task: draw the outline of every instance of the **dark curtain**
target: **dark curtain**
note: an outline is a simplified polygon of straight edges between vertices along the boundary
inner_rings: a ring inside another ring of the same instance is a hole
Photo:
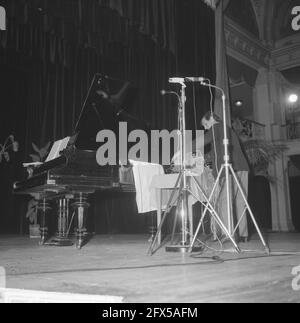
[[[259,227],[264,228],[262,229],[268,230],[272,229],[272,219],[271,200],[270,181],[264,176],[256,175],[258,176],[249,176],[248,196],[248,200],[252,211],[258,223]],[[251,233],[256,232],[253,224],[251,221],[249,229]]]
[[[300,209],[299,194],[300,182],[300,178],[299,176],[293,177],[289,177],[290,197],[291,205],[292,221],[295,228],[297,232],[300,232],[300,218],[299,213]]]
[[[190,1],[178,1],[177,6],[176,30],[177,48],[176,56],[178,72],[176,73],[180,76],[201,76],[210,79],[214,84],[215,76],[215,23],[213,11],[203,3],[203,1],[192,0]],[[210,110],[209,101],[210,95],[208,89],[197,83],[192,84],[188,84],[186,92],[187,96],[186,108],[186,120],[187,128],[192,130],[199,128],[200,122],[204,113]]]
[[[19,232],[21,214],[25,213],[23,212],[24,203],[17,203],[16,197],[11,193],[14,181],[21,178],[23,175],[21,165],[23,161],[24,152],[26,127],[24,122],[26,115],[27,107],[26,103],[27,99],[27,79],[26,75],[23,71],[6,66],[1,66],[0,79],[1,98],[0,135],[0,144],[4,144],[5,139],[12,134],[17,138],[20,144],[20,152],[14,153],[12,149],[8,149],[10,161],[8,162],[3,159],[0,165],[0,199],[1,203],[0,210],[0,233],[8,233]],[[24,197],[23,202],[29,199]]]
[[[72,134],[85,96],[93,76],[97,72],[121,79],[130,81],[136,90],[136,99],[129,108],[129,113],[148,122],[153,129],[166,129],[171,130],[177,127],[177,102],[171,97],[160,97],[160,90],[168,87],[176,89],[176,85],[168,86],[168,78],[174,76],[205,76],[214,79],[215,72],[214,33],[214,12],[201,1],[195,0],[83,0],[10,0],[0,2],[6,9],[7,17],[7,31],[0,33],[0,59],[1,81],[7,85],[0,89],[3,104],[7,109],[1,108],[1,140],[12,132],[20,142],[21,149],[16,158],[5,165],[1,163],[1,175],[7,179],[1,181],[1,193],[6,192],[11,199],[4,199],[5,194],[1,196],[3,207],[2,221],[13,223],[11,231],[15,231],[20,225],[13,213],[24,216],[20,210],[23,199],[12,197],[10,184],[24,173],[20,163],[30,160],[29,155],[32,151],[31,142],[40,146]],[[137,213],[133,194],[122,196],[104,196],[100,193],[92,197],[91,222],[97,231],[134,231],[134,227],[142,231],[144,220]],[[198,120],[209,105],[209,96],[207,90],[190,84],[187,90],[187,109],[188,129],[194,129],[197,125],[194,119]],[[116,199],[121,203],[113,203],[111,199]]]

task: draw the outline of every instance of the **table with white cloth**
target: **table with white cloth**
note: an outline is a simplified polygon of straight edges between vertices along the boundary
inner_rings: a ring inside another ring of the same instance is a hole
[[[165,174],[164,169],[161,165],[142,162],[131,161],[133,166],[133,172],[136,191],[136,199],[138,211],[141,214],[153,211],[157,211],[157,225],[158,227],[161,221],[162,213],[166,208],[172,192],[175,188],[179,192],[179,186],[175,187],[179,174],[180,173]],[[188,182],[190,182],[190,189],[193,194],[188,194],[189,224],[189,229],[190,233],[193,233],[193,217],[192,206],[198,201],[205,202],[204,193],[208,198],[209,196],[214,184],[214,178],[211,169],[205,166],[201,174],[197,173],[194,177],[192,172],[187,176]],[[193,176],[199,184],[202,190],[200,191],[194,180],[189,180],[189,176]],[[173,201],[176,201],[178,196],[178,192],[174,193]],[[161,242],[161,233],[159,233],[158,241]]]

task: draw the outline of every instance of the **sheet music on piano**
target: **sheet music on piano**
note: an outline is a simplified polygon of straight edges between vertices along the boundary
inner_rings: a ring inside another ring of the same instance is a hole
[[[67,146],[69,142],[71,137],[69,136],[54,142],[54,143],[49,153],[45,162],[48,162],[59,157],[61,151],[63,151]]]
[[[67,147],[71,137],[69,136],[54,142],[45,162],[48,162],[57,158],[60,156],[60,152],[64,150]],[[23,163],[23,167],[38,166],[42,165],[44,163],[42,162],[31,162],[29,163]]]

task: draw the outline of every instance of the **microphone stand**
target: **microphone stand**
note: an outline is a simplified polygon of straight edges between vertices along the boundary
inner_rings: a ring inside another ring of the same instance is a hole
[[[247,209],[266,252],[270,255],[270,250],[264,239],[253,214],[249,205],[247,199],[230,161],[228,147],[229,143],[227,130],[226,119],[226,106],[225,102],[226,98],[225,94],[222,88],[202,81],[201,85],[214,88],[222,92],[222,97],[223,123],[223,131],[224,139],[223,137],[224,155],[224,161],[219,172],[211,193],[209,197],[209,201],[211,201],[217,186],[220,180],[222,172],[225,171],[226,198],[226,205],[228,224],[228,232],[231,238],[232,237],[231,241],[234,240],[234,235],[240,224],[242,219],[244,215],[245,216]],[[236,184],[245,204],[245,208],[243,213],[240,218],[235,228],[233,226],[233,220],[231,204],[230,197],[230,185],[229,187],[230,180],[229,175],[231,174]],[[206,206],[194,235],[189,252],[191,252],[197,236],[206,214],[209,208],[210,207]]]
[[[187,252],[190,247],[190,242],[188,232],[188,220],[189,216],[188,207],[187,183],[186,168],[186,137],[185,130],[186,126],[185,115],[185,103],[186,99],[185,90],[186,86],[183,79],[179,78],[173,83],[179,83],[181,86],[181,95],[176,94],[178,98],[178,105],[179,131],[180,166],[179,168],[180,170],[176,183],[173,189],[170,197],[165,211],[161,221],[159,225],[155,236],[150,246],[148,253],[152,255],[154,252],[154,247],[158,239],[158,237],[161,233],[162,226],[165,220],[167,215],[177,200],[176,215],[180,215],[181,225],[181,233],[180,242],[177,244],[173,241],[176,224],[176,219],[175,219],[173,228],[173,232],[171,241],[171,245],[166,246],[166,251],[179,252]],[[178,190],[178,197],[173,201],[174,195]],[[162,94],[170,93],[175,94],[175,92],[165,92],[165,90]],[[179,184],[179,190],[177,189]]]
[[[181,85],[181,94],[179,98],[178,110],[179,122],[179,137],[180,159],[180,171],[176,182],[169,199],[161,221],[158,226],[159,227],[147,253],[151,255],[155,252],[154,248],[161,233],[162,227],[168,214],[177,201],[176,214],[174,222],[171,242],[172,243],[166,246],[166,252],[180,252],[201,251],[203,246],[195,247],[194,244],[197,236],[193,234],[192,218],[189,209],[189,194],[202,204],[205,204],[206,210],[209,210],[211,214],[229,239],[230,239],[238,252],[239,252],[239,248],[225,227],[211,203],[211,196],[209,200],[201,186],[192,173],[186,168],[186,134],[185,105],[186,100],[184,79],[176,78],[174,83],[177,83]],[[176,217],[179,217],[181,221],[181,234],[180,241],[177,245],[174,241],[174,237],[177,221]],[[199,199],[191,189],[191,181],[193,181],[204,201]],[[188,221],[190,221],[190,230],[188,230]],[[178,194],[174,201],[175,191]],[[197,232],[198,233],[201,224],[199,224]]]

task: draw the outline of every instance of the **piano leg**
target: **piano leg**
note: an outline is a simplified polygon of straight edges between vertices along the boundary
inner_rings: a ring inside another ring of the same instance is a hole
[[[38,211],[40,215],[40,233],[41,237],[39,243],[40,245],[44,245],[48,237],[48,236],[47,217],[49,212],[51,209],[50,205],[45,198],[41,200],[39,200],[38,207]]]
[[[90,205],[87,201],[88,195],[81,193],[80,193],[78,197],[76,197],[74,204],[73,202],[73,207],[74,207],[77,213],[78,225],[76,232],[77,237],[77,241],[76,248],[81,249],[86,240],[87,236],[86,221],[87,211]]]

